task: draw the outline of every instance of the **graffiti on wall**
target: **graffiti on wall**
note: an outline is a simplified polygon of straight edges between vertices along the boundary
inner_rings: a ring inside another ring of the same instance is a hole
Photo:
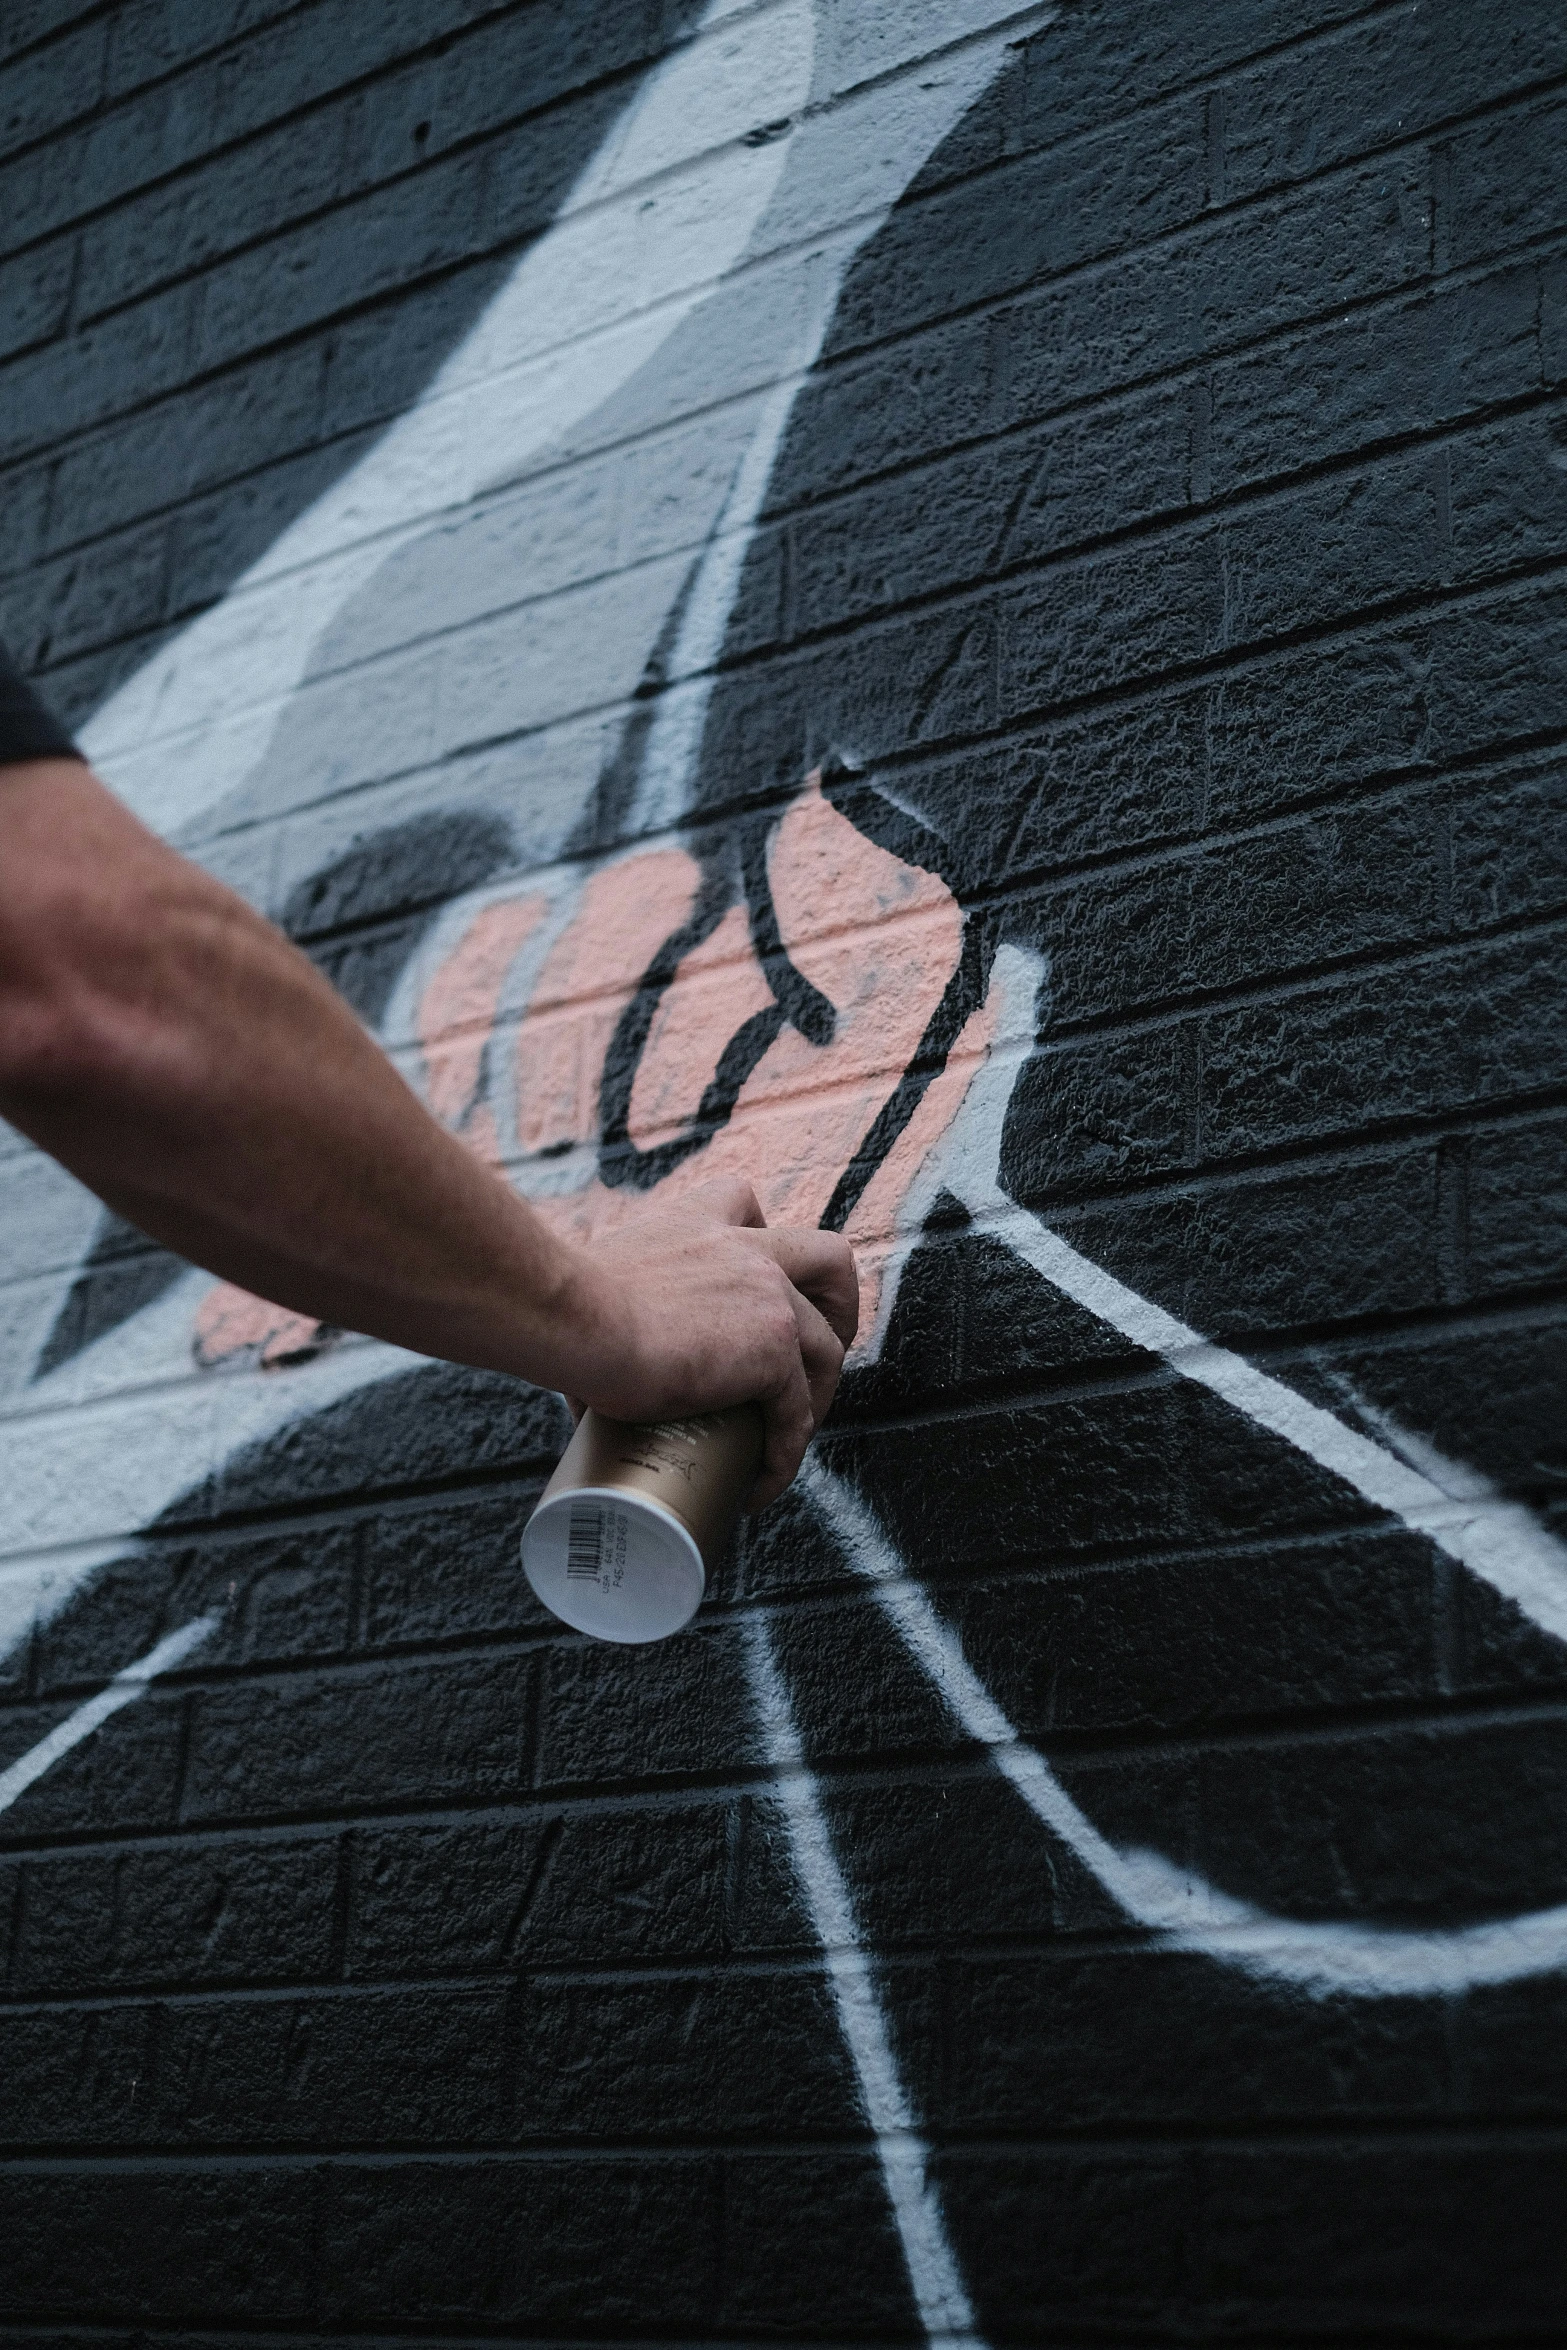
[[[745,1173],[770,1219],[832,1224],[856,1243],[865,1293],[845,1400],[877,1375],[934,1232],[960,1230],[1002,1254],[1018,1294],[1042,1290],[1256,1442],[1375,1519],[1395,1521],[1558,1639],[1567,1639],[1567,1549],[1529,1512],[1359,1395],[1317,1399],[1191,1327],[1021,1205],[1010,1171],[1019,1111],[1053,1015],[1050,915],[996,899],[984,853],[888,773],[878,729],[897,687],[850,662],[746,769],[744,643],[773,557],[766,519],[810,453],[809,400],[843,302],[910,184],[1051,13],[953,8],[951,40],[913,80],[884,45],[879,74],[839,99],[833,77],[858,12],[785,0],[749,15],[710,6],[690,42],[646,79],[542,236],[403,420],[91,723],[87,749],[136,808],[245,883],[250,839],[265,837],[274,899],[301,912],[401,854],[459,871],[358,1001],[435,1113],[564,1232],[582,1239],[716,1174]],[[90,1603],[96,1576],[206,1477],[419,1367],[396,1350],[343,1336],[165,1261],[92,1319],[81,1300],[95,1232],[87,1225],[12,1380],[38,1432],[0,1506],[0,1632],[14,1644],[38,1618]],[[976,1665],[897,1498],[823,1448],[803,1479],[798,1539],[833,1543],[964,1738],[986,1753],[1040,1836],[1068,1851],[1128,1923],[1295,1998],[1420,1998],[1563,1966],[1567,1903],[1443,1923],[1282,1914],[1201,1861],[1092,1817]],[[901,2024],[886,2006],[851,1846],[834,1831],[783,1652],[760,1613],[746,1618],[747,1677],[925,2328],[950,2340],[973,2335],[972,2296],[929,2175]],[[170,1632],[0,1777],[5,1804],[205,1639],[216,1619],[200,1614]],[[720,408],[672,452],[667,430],[698,372]],[[84,1486],[84,1447],[106,1466]]]

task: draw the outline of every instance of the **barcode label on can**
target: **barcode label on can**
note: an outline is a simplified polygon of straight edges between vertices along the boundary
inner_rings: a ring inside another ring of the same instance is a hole
[[[570,1512],[567,1549],[567,1578],[597,1578],[602,1564],[605,1514],[602,1508],[575,1506]]]

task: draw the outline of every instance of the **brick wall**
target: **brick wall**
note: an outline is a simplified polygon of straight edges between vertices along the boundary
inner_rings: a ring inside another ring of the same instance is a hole
[[[667,0],[11,0],[0,22],[0,631],[130,801],[291,927],[446,1119],[564,1228],[587,1235],[722,1168],[749,1171],[771,1212],[848,1229],[865,1266],[865,1335],[809,1478],[745,1535],[688,1633],[640,1653],[565,1635],[529,1598],[516,1540],[565,1425],[559,1400],[332,1333],[215,1285],[119,1225],[14,1137],[0,1151],[0,2329],[21,2345],[264,2336],[704,2342],[1554,2340],[1563,2332],[1567,1758],[1562,950],[1567,649],[1567,24],[1546,0],[1174,4]]]

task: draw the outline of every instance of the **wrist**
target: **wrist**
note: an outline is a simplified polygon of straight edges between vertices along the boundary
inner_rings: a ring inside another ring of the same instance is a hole
[[[550,1254],[530,1285],[529,1301],[536,1338],[536,1360],[527,1367],[525,1376],[565,1393],[581,1396],[597,1387],[612,1323],[611,1307],[596,1260],[587,1249],[550,1235]]]

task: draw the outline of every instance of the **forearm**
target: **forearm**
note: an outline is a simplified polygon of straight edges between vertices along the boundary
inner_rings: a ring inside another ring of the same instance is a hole
[[[651,1209],[589,1250],[567,1247],[494,1175],[437,1124],[311,963],[229,891],[149,834],[79,763],[61,759],[0,767],[0,1110],[135,1224],[194,1262],[277,1304],[427,1353],[518,1374],[630,1419],[760,1400],[769,1428],[758,1505],[786,1486],[834,1390],[859,1309],[853,1256],[836,1234],[767,1228],[749,1186],[731,1179],[683,1208]]]
[[[151,838],[80,769],[46,779],[56,820],[64,808],[87,843],[72,871],[116,874],[109,897],[55,878],[55,903],[21,908],[23,952],[0,964],[0,1003],[12,1041],[0,1073],[0,1109],[119,1211],[183,1256],[278,1303],[424,1351],[562,1384],[592,1302],[574,1294],[580,1267],[521,1200],[437,1124],[310,962],[226,889]],[[25,770],[10,777],[8,849],[43,809],[27,805]]]

